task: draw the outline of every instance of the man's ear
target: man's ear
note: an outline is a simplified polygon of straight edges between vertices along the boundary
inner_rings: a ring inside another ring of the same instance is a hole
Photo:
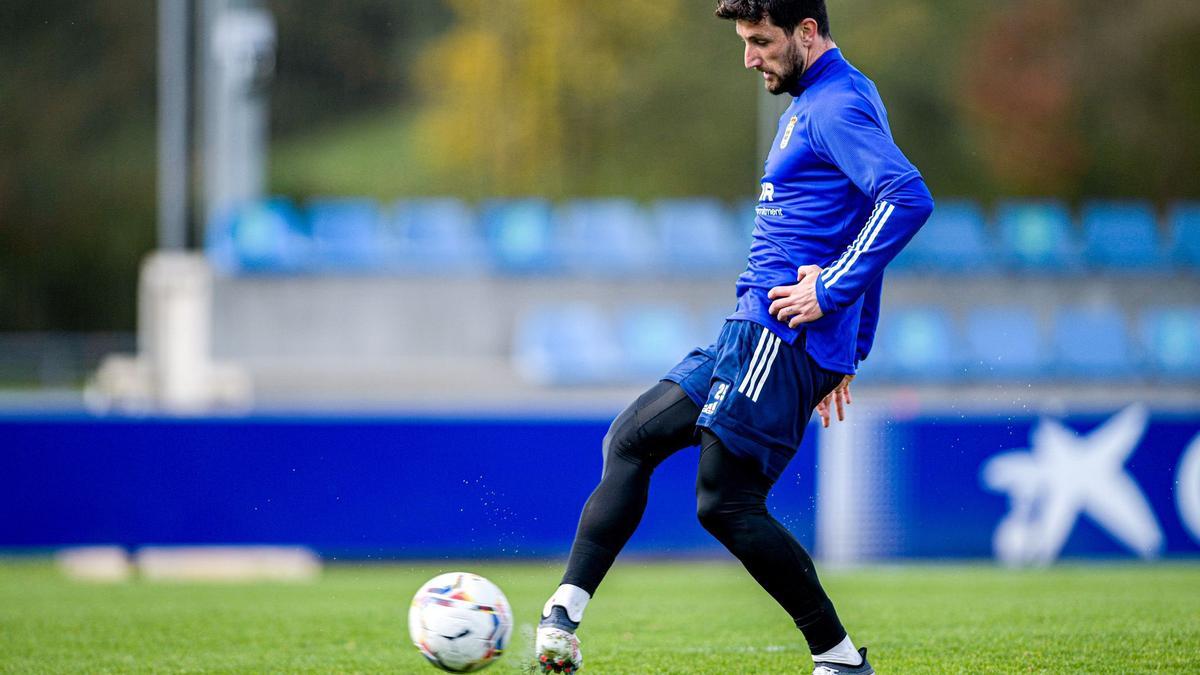
[[[814,18],[805,18],[794,28],[798,35],[799,41],[802,45],[807,46],[811,45],[818,33],[818,25]]]

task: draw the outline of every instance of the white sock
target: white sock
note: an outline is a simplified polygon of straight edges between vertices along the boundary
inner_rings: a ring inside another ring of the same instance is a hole
[[[591,596],[583,589],[573,585],[565,584],[560,586],[545,604],[542,614],[543,618],[550,615],[552,607],[556,605],[564,607],[571,621],[579,624],[582,620],[584,611]]]
[[[861,665],[862,660],[848,634],[840,643],[831,649],[820,654],[814,654],[812,659],[816,662],[827,662],[838,663],[853,666]]]

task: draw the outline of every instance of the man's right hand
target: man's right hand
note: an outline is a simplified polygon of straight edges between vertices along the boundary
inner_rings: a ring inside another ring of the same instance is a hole
[[[838,421],[845,421],[845,406],[853,403],[850,391],[850,384],[855,375],[845,375],[841,382],[817,405],[816,409],[821,417],[823,428],[829,428],[831,421],[831,406],[835,408]]]

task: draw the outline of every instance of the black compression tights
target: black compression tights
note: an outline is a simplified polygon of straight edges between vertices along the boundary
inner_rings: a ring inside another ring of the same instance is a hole
[[[643,394],[614,420],[603,442],[604,466],[601,481],[585,504],[562,583],[575,585],[593,594],[623,547],[640,523],[647,502],[651,473],[665,459],[676,451],[695,443],[695,423],[700,410],[677,384],[663,381]]]
[[[708,429],[700,429],[701,452],[696,487],[698,516],[703,526],[740,560],[751,575],[791,616],[815,655],[833,648],[846,636],[831,602],[822,589],[810,556],[788,531],[769,514],[764,501],[773,483],[756,465],[732,455]],[[697,442],[695,422],[700,410],[676,383],[660,382],[642,395],[616,418],[604,440],[604,467],[601,482],[586,502],[562,583],[575,585],[593,595],[613,562],[638,525],[645,509],[652,471],[671,454]]]

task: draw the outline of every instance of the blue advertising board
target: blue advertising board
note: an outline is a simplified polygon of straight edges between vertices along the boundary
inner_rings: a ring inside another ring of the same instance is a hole
[[[899,529],[890,554],[902,557],[993,557],[1014,564],[1045,564],[1065,556],[1136,556],[1147,558],[1200,552],[1200,420],[1194,415],[1150,415],[1144,407],[1135,404],[1111,415],[1076,417],[1066,419],[992,416],[923,417],[887,424],[882,455],[887,460],[894,513],[889,516]]]
[[[0,548],[112,543],[133,547],[144,544],[277,543],[309,545],[326,556],[433,558],[559,556],[568,552],[582,505],[600,478],[602,441],[608,420],[495,420],[329,418],[125,419],[80,417],[0,417]],[[694,448],[679,452],[656,470],[646,517],[627,550],[650,555],[709,554],[723,550],[696,521],[694,485],[698,453]],[[772,496],[776,512],[807,546],[813,540],[814,440],[809,439]]]
[[[279,543],[309,545],[326,556],[364,558],[558,557],[567,553],[581,507],[600,477],[600,446],[608,420],[301,417],[182,419],[97,418],[81,416],[0,416],[0,548],[46,548],[83,544]],[[996,558],[1012,564],[1045,564],[1063,557],[1158,557],[1200,554],[1200,414],[1153,414],[1137,405],[1107,415],[1046,418],[1002,414],[952,415],[926,414],[902,418],[854,419],[879,477],[869,509],[853,515],[878,521],[863,532],[887,532],[885,544],[872,547],[869,558]],[[627,550],[648,555],[726,555],[696,521],[694,487],[697,453],[693,447],[669,459],[655,472],[647,514]],[[820,494],[816,447],[826,438],[814,427],[769,498],[772,511],[809,549],[814,547],[817,506],[838,503]]]

